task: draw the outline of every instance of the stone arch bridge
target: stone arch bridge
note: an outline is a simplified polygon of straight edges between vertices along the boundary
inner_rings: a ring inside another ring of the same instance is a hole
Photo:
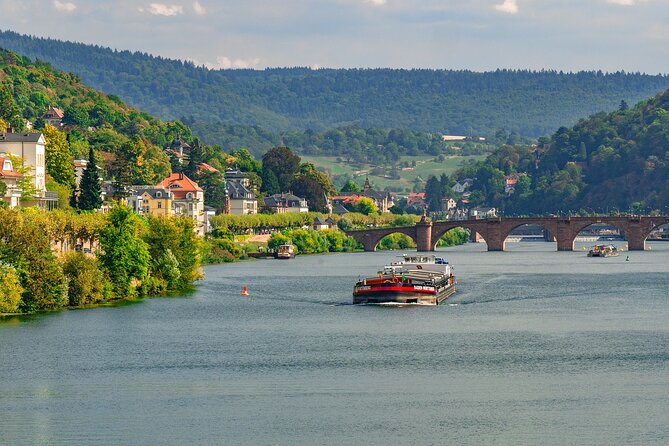
[[[629,250],[645,250],[645,240],[654,228],[669,223],[669,216],[611,216],[577,217],[569,217],[523,217],[478,219],[430,222],[424,218],[414,226],[407,227],[381,228],[345,231],[347,234],[363,245],[365,251],[375,251],[377,245],[386,236],[395,233],[402,233],[412,238],[416,243],[418,251],[434,251],[438,241],[447,231],[459,227],[468,228],[473,234],[478,233],[487,243],[488,251],[504,251],[506,238],[512,230],[522,225],[531,224],[542,226],[557,242],[557,251],[573,251],[575,237],[584,229],[593,224],[607,224],[617,228],[627,241]]]

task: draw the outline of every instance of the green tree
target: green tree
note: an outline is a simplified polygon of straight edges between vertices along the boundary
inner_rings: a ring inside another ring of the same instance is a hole
[[[277,177],[273,171],[268,169],[263,169],[262,174],[262,191],[269,195],[280,193],[281,191]]]
[[[436,177],[431,175],[428,179],[425,186],[425,200],[427,203],[429,210],[434,212],[442,210],[441,209],[442,187],[440,181]]]
[[[102,272],[98,267],[96,259],[86,257],[83,253],[75,252],[65,256],[63,264],[63,272],[68,281],[68,294],[70,306],[77,306],[96,303],[104,300],[106,291],[105,286],[106,281]]]
[[[273,148],[264,154],[262,161],[263,165],[263,172],[270,171],[274,173],[278,181],[280,192],[287,192],[290,188],[295,174],[299,171],[300,165],[300,157],[296,155],[288,148],[284,146]],[[267,192],[267,186],[265,183],[265,177],[263,174],[263,192]]]
[[[46,172],[58,183],[72,188],[75,184],[74,177],[74,172],[73,157],[65,134],[47,123],[43,128],[43,133],[46,140],[45,155]]]
[[[15,313],[19,311],[19,305],[21,300],[21,296],[23,292],[23,288],[20,283],[18,274],[14,266],[0,262],[0,313]]]
[[[136,294],[135,287],[136,281],[140,281],[146,277],[149,267],[150,257],[147,244],[140,236],[143,229],[143,224],[139,217],[133,212],[129,206],[122,204],[115,204],[108,214],[108,223],[100,232],[99,240],[102,253],[98,256],[101,265],[111,280],[114,296],[121,298],[132,297]]]
[[[98,174],[98,168],[94,150],[91,146],[89,149],[89,159],[86,168],[84,169],[80,183],[80,193],[77,203],[77,207],[82,210],[89,210],[87,211],[98,209],[102,206],[101,186]]]
[[[346,183],[342,186],[341,191],[342,193],[349,192],[360,192],[360,186],[352,180],[350,179],[346,181]]]
[[[360,197],[357,202],[355,206],[355,211],[365,215],[375,214],[378,210],[378,209],[375,203],[371,198],[365,197]]]

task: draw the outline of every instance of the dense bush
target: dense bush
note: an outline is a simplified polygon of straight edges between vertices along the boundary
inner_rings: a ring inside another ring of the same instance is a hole
[[[187,218],[144,219],[133,213],[127,206],[117,205],[107,214],[78,214],[57,210],[48,212],[34,208],[16,209],[0,208],[0,312],[19,312],[30,312],[97,303],[108,299],[160,294],[169,291],[185,288],[200,277],[200,243],[193,230],[193,221]],[[81,253],[66,253],[60,256],[53,255],[66,245],[73,246],[78,241],[98,241],[102,251],[97,253],[97,258],[90,258]]]
[[[107,282],[102,272],[98,267],[96,259],[87,257],[82,253],[75,252],[69,254],[64,257],[63,268],[63,272],[68,281],[68,297],[70,306],[77,306],[98,303],[108,298],[110,290],[105,285]]]
[[[0,263],[0,313],[14,313],[18,312],[23,288],[20,283],[16,268],[10,265],[4,263]]]

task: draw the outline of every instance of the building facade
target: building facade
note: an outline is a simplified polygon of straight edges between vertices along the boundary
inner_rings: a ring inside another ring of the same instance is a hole
[[[132,186],[127,199],[129,205],[137,214],[148,216],[163,217],[167,217],[173,214],[172,208],[174,195],[170,189],[156,187],[148,186]]]
[[[309,210],[307,200],[294,195],[291,193],[282,193],[280,194],[275,194],[268,197],[264,198],[264,207],[274,213],[307,213]]]
[[[21,158],[23,165],[31,169],[29,174],[34,177],[34,186],[39,197],[43,197],[46,191],[45,184],[45,147],[46,141],[42,133],[37,132],[35,133],[0,133],[0,151]]]
[[[244,173],[236,169],[227,169],[225,173],[225,178],[229,203],[228,213],[234,215],[240,215],[255,214],[258,212],[257,199],[255,194],[250,187],[250,182]]]
[[[154,187],[158,189],[167,189],[173,194],[171,209],[175,215],[186,215],[194,221],[195,229],[198,235],[203,236],[205,229],[204,193],[197,183],[192,180],[182,173],[173,173]]]

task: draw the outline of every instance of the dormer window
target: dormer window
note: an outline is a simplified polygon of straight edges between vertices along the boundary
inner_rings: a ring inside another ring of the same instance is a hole
[[[10,160],[5,160],[3,164],[3,166],[2,170],[5,171],[9,171],[13,170],[12,168],[12,164]]]
[[[186,198],[189,199],[193,199],[193,195],[190,191],[188,194],[187,192]]]
[[[162,194],[159,190],[156,194],[156,198],[162,198]]]

